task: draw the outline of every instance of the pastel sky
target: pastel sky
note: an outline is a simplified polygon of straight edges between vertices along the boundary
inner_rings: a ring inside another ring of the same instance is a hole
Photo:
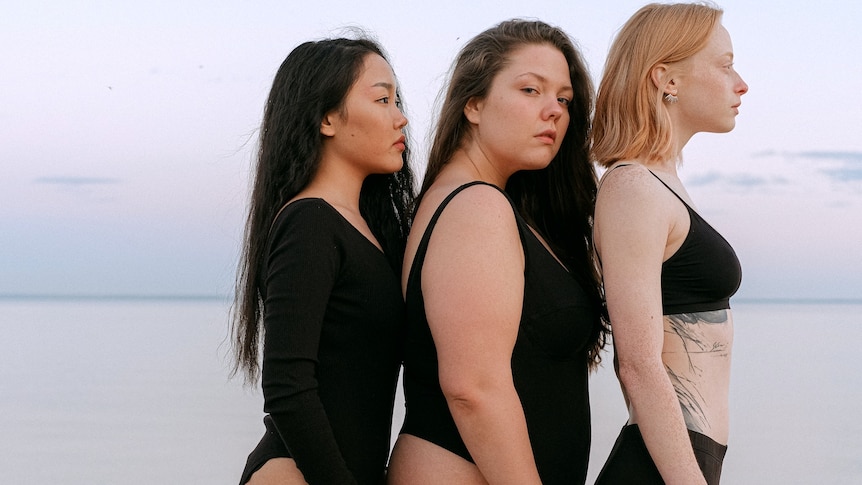
[[[644,1],[402,1],[398,2],[312,1],[14,1],[4,3],[0,30],[0,294],[149,295],[227,295],[231,294],[260,119],[273,75],[288,52],[302,41],[335,35],[350,25],[373,31],[387,49],[404,92],[420,173],[435,100],[454,55],[467,39],[502,20],[514,17],[537,18],[562,27],[577,41],[597,82],[613,34]],[[738,298],[862,298],[862,68],[862,1],[759,1],[727,0],[719,3],[734,44],[737,69],[749,85],[733,133],[696,135],[687,147],[681,175],[704,217],[735,246],[745,272]]]

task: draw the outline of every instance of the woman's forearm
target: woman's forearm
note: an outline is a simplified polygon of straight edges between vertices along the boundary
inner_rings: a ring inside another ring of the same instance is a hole
[[[677,396],[662,363],[647,365],[631,365],[621,362],[619,371],[621,380],[626,390],[633,422],[637,424],[649,452],[660,473],[667,484],[706,484],[705,480],[694,455]]]

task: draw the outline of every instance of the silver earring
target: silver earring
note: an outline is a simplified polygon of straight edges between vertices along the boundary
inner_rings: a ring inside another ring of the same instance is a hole
[[[664,100],[672,104],[678,102],[678,97],[670,93],[668,93],[664,96]]]

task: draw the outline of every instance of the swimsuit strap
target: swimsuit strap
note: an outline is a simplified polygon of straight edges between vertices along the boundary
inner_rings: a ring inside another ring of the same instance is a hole
[[[503,194],[511,204],[511,198],[499,187],[493,184],[478,180],[461,185],[454,190],[442,201],[429,221],[415,254],[413,260],[407,282],[409,287],[417,267],[417,263],[422,262],[424,265],[424,259],[433,229],[436,225],[437,221],[446,207],[456,195],[466,189],[475,185],[486,185],[495,188]],[[517,219],[517,211],[515,213]]]
[[[674,190],[652,171],[648,169],[648,171],[672,193],[685,205],[687,209],[692,210],[693,210],[680,195],[676,192]]]

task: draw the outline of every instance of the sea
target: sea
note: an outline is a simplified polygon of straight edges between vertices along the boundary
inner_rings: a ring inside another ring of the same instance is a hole
[[[2,297],[0,307],[0,484],[134,485],[139,484],[236,484],[248,454],[263,434],[261,390],[229,378],[228,301],[222,298],[144,298]],[[733,301],[735,323],[731,399],[731,433],[722,484],[862,484],[862,418],[862,301],[744,301]],[[608,352],[603,366],[591,377],[592,453],[588,483],[592,483],[627,416]],[[404,414],[400,395],[393,427],[394,439]]]

